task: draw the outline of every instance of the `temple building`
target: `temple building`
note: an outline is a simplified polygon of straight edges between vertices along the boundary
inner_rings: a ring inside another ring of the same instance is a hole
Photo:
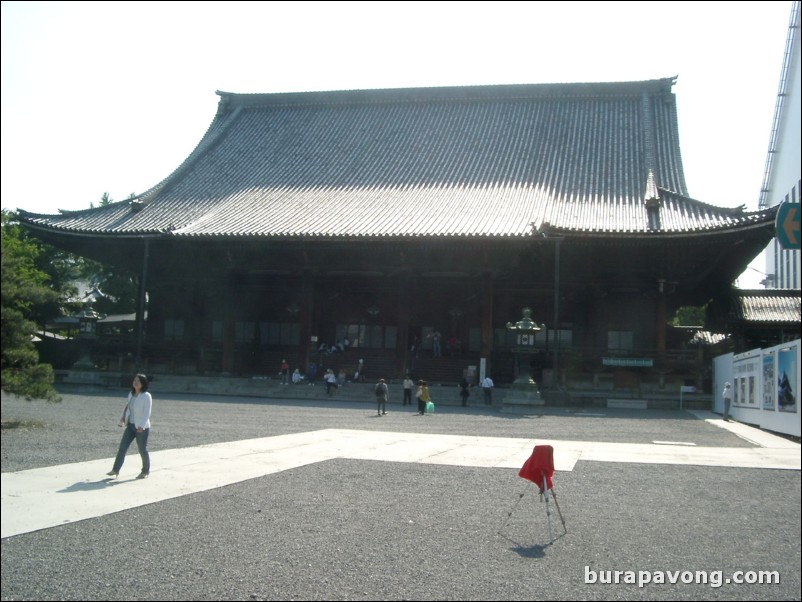
[[[685,384],[701,383],[704,367],[688,346],[687,332],[668,325],[677,308],[730,298],[734,280],[773,238],[776,206],[757,211],[713,206],[690,196],[683,173],[673,78],[629,82],[487,86],[260,94],[221,93],[217,112],[199,145],[167,178],[136,198],[86,210],[44,216],[19,210],[20,222],[48,243],[136,274],[141,286],[136,335],[105,354],[134,354],[147,369],[184,374],[274,375],[282,358],[302,369],[319,359],[318,350],[349,340],[335,360],[352,367],[358,358],[386,378],[401,378],[406,371],[456,383],[469,365],[503,383],[515,379],[515,354],[528,353],[533,376],[547,386],[582,381],[623,389],[673,379]],[[523,341],[504,326],[519,320],[525,307],[540,329]]]

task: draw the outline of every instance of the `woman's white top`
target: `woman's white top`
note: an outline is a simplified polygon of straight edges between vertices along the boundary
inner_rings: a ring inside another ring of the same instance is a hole
[[[134,424],[135,428],[150,429],[150,418],[152,406],[152,398],[150,392],[141,392],[137,395],[133,395],[129,392],[127,405],[127,422]]]

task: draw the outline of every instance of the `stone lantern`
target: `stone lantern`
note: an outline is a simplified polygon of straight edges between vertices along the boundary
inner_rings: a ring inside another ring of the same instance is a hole
[[[523,307],[521,319],[515,323],[509,322],[505,325],[507,329],[515,338],[515,342],[512,348],[516,362],[517,376],[511,387],[510,392],[505,395],[502,406],[504,411],[523,413],[531,413],[535,407],[544,405],[537,386],[531,375],[530,362],[531,356],[538,352],[535,346],[535,336],[542,328],[531,319],[531,308]]]
[[[91,359],[90,352],[93,340],[97,338],[97,323],[100,316],[91,307],[87,307],[76,316],[78,319],[78,330],[77,337],[81,352],[78,361],[73,365],[73,369],[80,370],[93,370],[95,367]]]
[[[91,339],[96,338],[97,334],[97,322],[100,317],[97,312],[90,308],[86,308],[79,313],[76,317],[78,318],[78,337],[84,339],[88,338]]]
[[[531,385],[535,384],[532,378],[529,363],[529,355],[536,353],[535,342],[535,333],[540,331],[541,327],[534,322],[531,318],[531,310],[528,306],[522,309],[522,317],[518,322],[514,323],[508,322],[506,325],[507,330],[515,335],[515,343],[513,347],[513,351],[516,359],[517,376],[513,384],[522,384]]]

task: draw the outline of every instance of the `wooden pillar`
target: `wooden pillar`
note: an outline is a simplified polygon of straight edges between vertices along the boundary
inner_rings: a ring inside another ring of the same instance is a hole
[[[236,359],[235,356],[236,349],[235,333],[235,323],[237,311],[239,307],[238,299],[239,293],[239,285],[234,278],[229,277],[227,280],[224,299],[225,305],[223,312],[223,330],[222,353],[221,364],[220,368],[223,374],[234,375]]]
[[[665,287],[665,280],[661,279],[658,282],[658,297],[657,299],[656,326],[657,364],[661,367],[665,365],[666,357],[666,310]]]
[[[403,377],[405,373],[409,368],[408,363],[408,355],[411,342],[409,340],[410,304],[412,300],[410,291],[411,287],[410,276],[409,272],[401,273],[397,278],[398,288],[396,297],[398,303],[397,316],[397,330],[398,334],[396,350],[396,373],[398,377]]]
[[[204,295],[203,287],[195,280],[192,289],[192,309],[189,334],[194,342],[196,353],[196,373],[202,375],[205,371],[206,364],[203,331],[204,319],[207,313],[206,303],[208,298]]]
[[[491,272],[487,272],[482,275],[481,290],[482,305],[481,310],[481,346],[480,357],[485,360],[485,366],[486,374],[492,374],[491,358],[493,335],[493,309],[494,287],[493,278]]]
[[[139,286],[136,313],[137,342],[135,364],[136,362],[136,371],[139,372],[142,368],[142,350],[144,333],[147,287],[147,277],[149,260],[150,244],[149,238],[144,238],[142,271],[139,281]]]
[[[301,288],[300,328],[301,345],[300,354],[300,360],[303,362],[302,369],[305,375],[308,371],[309,364],[317,350],[317,344],[313,344],[311,340],[313,325],[313,319],[315,307],[315,297],[314,292],[315,288],[314,279],[314,275],[310,270],[305,270],[301,272],[302,281]]]
[[[221,368],[223,373],[233,374],[234,366],[235,338],[235,323],[234,318],[230,312],[230,307],[227,307],[223,327],[223,346],[222,363]]]

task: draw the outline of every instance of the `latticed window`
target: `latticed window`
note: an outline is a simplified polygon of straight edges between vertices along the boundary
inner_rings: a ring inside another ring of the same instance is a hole
[[[184,340],[185,324],[185,320],[167,319],[164,323],[164,338],[167,340]]]
[[[608,351],[615,353],[624,353],[632,351],[634,348],[634,335],[632,331],[608,331]]]

